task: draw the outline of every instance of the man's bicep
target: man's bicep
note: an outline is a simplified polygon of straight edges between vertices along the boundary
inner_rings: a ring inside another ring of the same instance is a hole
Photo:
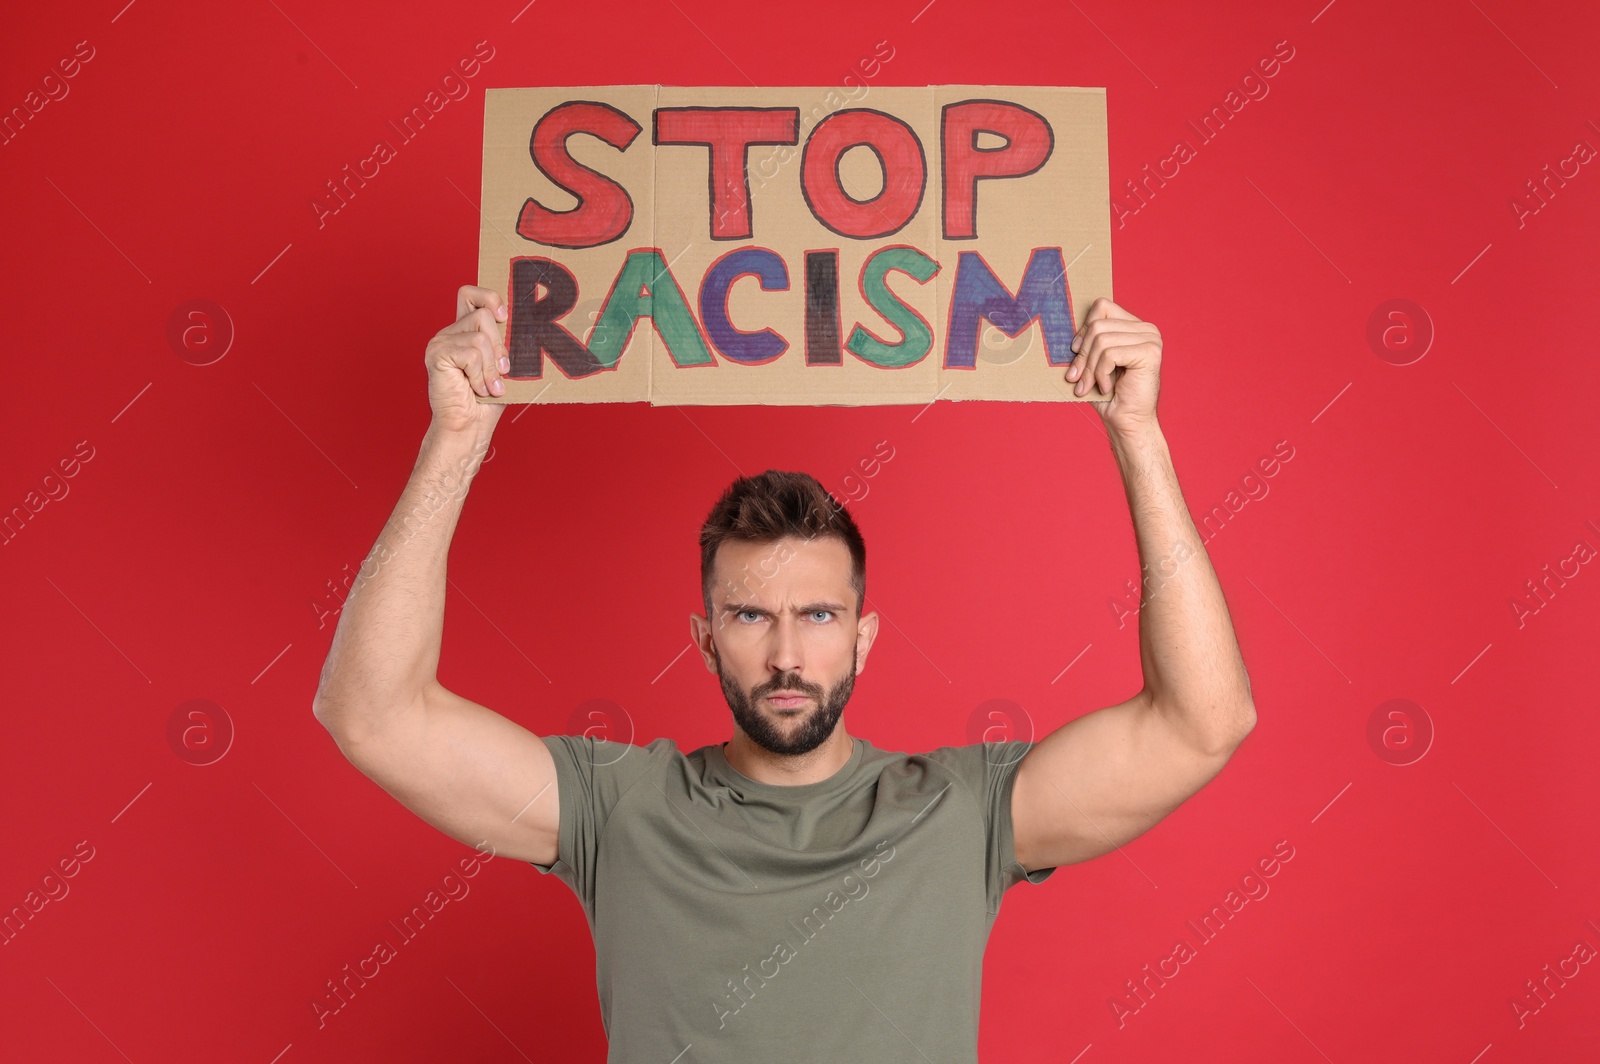
[[[1128,701],[1089,713],[1063,725],[1034,746],[1022,760],[1013,789],[1012,810],[1017,861],[1030,870],[1085,861],[1132,841],[1168,815],[1218,773],[1232,752],[1204,751],[1185,736],[1142,692]]]
[[[551,864],[558,858],[559,792],[555,762],[543,740],[514,721],[433,683],[412,705],[385,718],[385,723],[355,734],[334,733],[346,757],[378,785],[422,819],[460,842],[519,860]]]

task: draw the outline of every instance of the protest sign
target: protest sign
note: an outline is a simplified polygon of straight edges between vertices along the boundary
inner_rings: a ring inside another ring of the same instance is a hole
[[[1093,298],[1112,295],[1105,92],[1098,88],[955,86],[861,88],[855,102],[833,88],[717,88],[644,85],[486,90],[479,284],[505,294],[512,310],[504,327],[512,365],[500,403],[649,401],[653,404],[879,405],[967,399],[1037,401],[1108,398],[1096,391],[1075,398],[1063,376],[1073,339]]]

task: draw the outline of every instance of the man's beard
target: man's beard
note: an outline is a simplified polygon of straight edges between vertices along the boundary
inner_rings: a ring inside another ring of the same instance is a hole
[[[805,754],[817,748],[831,736],[853,690],[857,659],[857,652],[853,644],[851,666],[845,676],[824,696],[819,685],[804,682],[794,674],[779,674],[747,694],[723,670],[720,655],[717,660],[717,670],[722,689],[737,724],[755,744],[772,753],[788,756]],[[796,691],[811,697],[816,705],[792,733],[781,729],[767,714],[772,711],[759,708],[760,701],[767,695],[781,690]]]

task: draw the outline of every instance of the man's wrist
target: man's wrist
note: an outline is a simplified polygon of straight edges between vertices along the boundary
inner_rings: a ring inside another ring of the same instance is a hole
[[[1107,425],[1107,432],[1113,447],[1120,449],[1133,449],[1153,442],[1164,441],[1164,435],[1157,420],[1153,417],[1121,426]]]
[[[419,451],[412,475],[413,479],[421,478],[426,482],[432,483],[434,477],[443,473],[448,481],[446,486],[449,495],[463,494],[481,467],[491,446],[492,430],[474,428],[456,429],[435,423],[431,423]]]
[[[452,454],[484,454],[489,450],[493,429],[488,427],[453,428],[431,420],[423,441],[423,451],[434,450]]]

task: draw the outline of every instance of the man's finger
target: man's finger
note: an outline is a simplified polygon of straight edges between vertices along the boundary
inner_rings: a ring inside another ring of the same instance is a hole
[[[473,338],[480,352],[480,372],[486,395],[502,395],[504,390],[499,367],[500,360],[503,356],[498,337],[492,334],[478,333]]]
[[[474,335],[459,340],[449,350],[449,356],[452,362],[462,370],[476,395],[487,397],[490,393],[485,374],[486,353],[479,338]]]
[[[493,352],[492,367],[499,371],[502,362],[509,363],[509,355],[499,323],[495,321],[489,308],[478,308],[444,329],[443,333],[478,333],[483,335],[488,341]],[[504,369],[509,370],[508,363]]]
[[[1090,321],[1100,318],[1113,318],[1134,321],[1141,320],[1105,297],[1099,297],[1091,305],[1088,311],[1086,321]]]
[[[487,309],[496,320],[504,320],[505,302],[498,292],[492,289],[475,286],[463,286],[458,290],[457,311],[457,320],[478,309]]]
[[[1150,338],[1150,328],[1143,322],[1129,322],[1123,318],[1098,318],[1084,326],[1072,340],[1072,350],[1080,355],[1087,354],[1096,346],[1103,347],[1112,342],[1112,338],[1127,338],[1132,335],[1141,338]]]
[[[498,344],[502,338],[501,327],[503,323],[496,320],[490,308],[477,308],[469,311],[455,322],[441,330],[448,333],[482,331]]]

